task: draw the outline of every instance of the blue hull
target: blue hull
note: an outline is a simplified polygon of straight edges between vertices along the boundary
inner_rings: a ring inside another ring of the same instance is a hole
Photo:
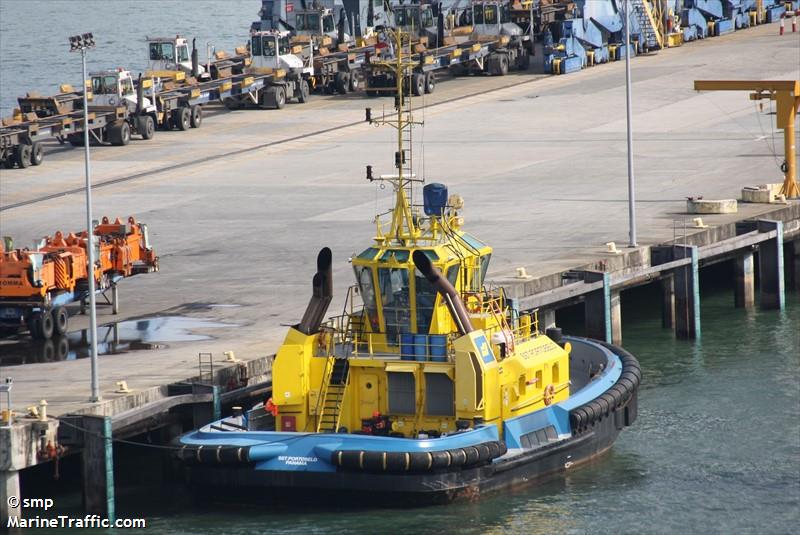
[[[287,433],[267,431],[219,431],[225,424],[221,421],[180,437],[181,459],[187,464],[189,484],[205,491],[226,488],[225,495],[248,495],[255,489],[314,489],[318,491],[348,491],[424,503],[447,501],[524,483],[552,473],[567,470],[608,450],[621,430],[634,422],[637,410],[637,392],[641,374],[636,359],[620,348],[583,338],[565,338],[572,344],[571,369],[573,392],[567,400],[533,413],[505,421],[503,440],[499,440],[496,426],[483,426],[439,438],[411,439],[352,434]]]

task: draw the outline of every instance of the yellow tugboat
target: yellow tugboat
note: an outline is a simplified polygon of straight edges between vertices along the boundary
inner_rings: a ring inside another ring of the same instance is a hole
[[[528,481],[569,468],[609,449],[621,429],[635,421],[640,370],[636,359],[622,349],[589,339],[545,335],[539,331],[536,313],[517,310],[501,289],[488,289],[484,283],[493,249],[464,230],[463,200],[436,182],[423,186],[423,206],[412,205],[412,189],[423,182],[412,174],[410,132],[415,124],[410,99],[404,96],[404,83],[414,64],[401,52],[409,46],[397,35],[395,115],[375,119],[368,108],[367,121],[396,127],[395,174],[375,176],[368,165],[366,178],[391,184],[396,203],[385,222],[379,215],[372,244],[352,260],[356,284],[348,290],[345,314],[325,320],[332,293],[332,252],[325,247],[318,255],[312,298],[300,323],[291,328],[273,363],[272,398],[243,414],[236,414],[180,437],[181,457],[188,465],[190,483],[206,490],[224,488],[250,493],[256,488],[358,492],[408,502],[446,501]]]

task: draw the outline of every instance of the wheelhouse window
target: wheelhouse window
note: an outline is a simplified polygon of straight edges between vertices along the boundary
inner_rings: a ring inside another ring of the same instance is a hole
[[[394,345],[398,343],[399,333],[409,333],[411,328],[410,321],[411,316],[410,305],[410,293],[408,268],[378,268],[378,275],[382,308],[387,338],[387,342]]]
[[[134,92],[133,82],[131,78],[126,78],[121,81],[121,85],[123,97],[124,96],[132,95]]]
[[[428,333],[430,329],[437,293],[433,286],[421,272],[415,269],[416,314],[417,328],[417,333]]]
[[[92,92],[97,95],[104,94],[113,95],[117,94],[117,77],[112,75],[113,76],[100,76],[92,78]]]
[[[489,4],[484,7],[484,14],[485,24],[491,24],[493,25],[498,23],[498,19],[497,6],[493,5],[494,4]]]
[[[164,42],[154,42],[149,45],[150,55],[150,60],[154,61],[163,60],[174,61],[174,47],[172,43]]]
[[[421,27],[426,28],[432,27],[434,25],[433,20],[433,15],[431,9],[421,10]]]
[[[262,56],[261,36],[253,36],[251,39],[251,52],[253,56]]]
[[[367,316],[373,332],[379,332],[379,321],[377,313],[375,290],[373,282],[372,272],[371,268],[364,266],[355,266],[354,268],[357,281]]]
[[[323,33],[329,33],[335,31],[335,26],[334,22],[333,15],[325,15],[322,20],[323,24]]]
[[[484,283],[491,257],[491,253],[485,255],[480,258],[480,279],[479,289],[483,287]]]
[[[189,57],[188,46],[186,45],[182,45],[177,48],[178,54],[178,62],[185,62],[189,61]]]
[[[478,4],[473,7],[473,18],[474,24],[484,24],[484,16],[483,5]]]

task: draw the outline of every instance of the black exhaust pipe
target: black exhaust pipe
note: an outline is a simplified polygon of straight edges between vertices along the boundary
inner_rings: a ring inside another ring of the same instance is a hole
[[[192,75],[196,80],[199,76],[199,65],[198,52],[196,46],[196,38],[193,38],[192,43],[191,64],[192,62]]]
[[[332,278],[332,252],[328,247],[324,247],[319,253],[317,259],[317,273],[314,275],[312,285],[312,296],[301,321],[296,328],[301,332],[308,335],[314,334],[318,332],[332,298],[333,291]]]
[[[144,95],[144,90],[142,82],[142,73],[139,73],[136,90],[137,92],[136,115],[138,116],[141,115],[143,103]]]
[[[460,296],[456,290],[445,277],[442,277],[438,269],[432,264],[430,260],[422,251],[415,250],[412,257],[416,267],[433,286],[444,299],[461,335],[465,335],[474,330],[466,308]]]

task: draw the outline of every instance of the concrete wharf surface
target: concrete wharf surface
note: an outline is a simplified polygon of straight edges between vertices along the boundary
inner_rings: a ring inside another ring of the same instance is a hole
[[[3,368],[0,375],[13,377],[12,407],[20,412],[46,397],[50,415],[81,411],[110,415],[139,402],[113,392],[119,379],[140,394],[197,375],[197,352],[213,352],[218,364],[224,350],[234,350],[238,359],[260,359],[276,350],[289,324],[298,321],[308,300],[316,252],[329,245],[334,253],[335,314],[353,277],[347,258],[370,244],[372,216],[390,207],[391,193],[365,181],[364,165],[373,164],[377,174],[392,172],[395,132],[390,128],[377,129],[362,122],[365,108],[392,110],[390,98],[315,97],[306,105],[289,104],[284,110],[227,111],[220,107],[209,110],[202,128],[185,132],[158,132],[151,142],[134,140],[129,147],[92,147],[93,178],[98,187],[94,192],[94,217],[133,215],[149,225],[152,241],[161,259],[161,272],[125,280],[120,287],[121,313],[112,317],[109,308],[99,308],[98,323],[174,314],[237,324],[232,328],[201,329],[211,340],[99,358],[103,404],[89,405],[89,359]],[[415,99],[426,126],[415,131],[415,168],[428,181],[443,182],[465,199],[466,228],[495,248],[491,278],[504,281],[520,265],[537,279],[610,259],[603,243],[627,244],[627,205],[624,62],[617,62],[558,77],[522,73],[500,78],[481,77],[441,81],[433,95]],[[795,35],[778,36],[777,25],[765,25],[632,60],[639,244],[643,247],[673,240],[673,221],[692,218],[685,213],[685,197],[736,198],[742,186],[781,181],[781,132],[774,129],[774,116],[758,112],[746,92],[695,93],[691,86],[694,79],[795,79],[800,77],[800,38]],[[67,231],[84,227],[83,151],[52,145],[42,166],[0,173],[0,232],[23,244],[59,229]],[[738,214],[702,217],[713,228],[747,218],[767,217],[782,206],[740,203]],[[72,329],[87,325],[86,317],[71,317]],[[796,200],[788,209],[797,213]]]

